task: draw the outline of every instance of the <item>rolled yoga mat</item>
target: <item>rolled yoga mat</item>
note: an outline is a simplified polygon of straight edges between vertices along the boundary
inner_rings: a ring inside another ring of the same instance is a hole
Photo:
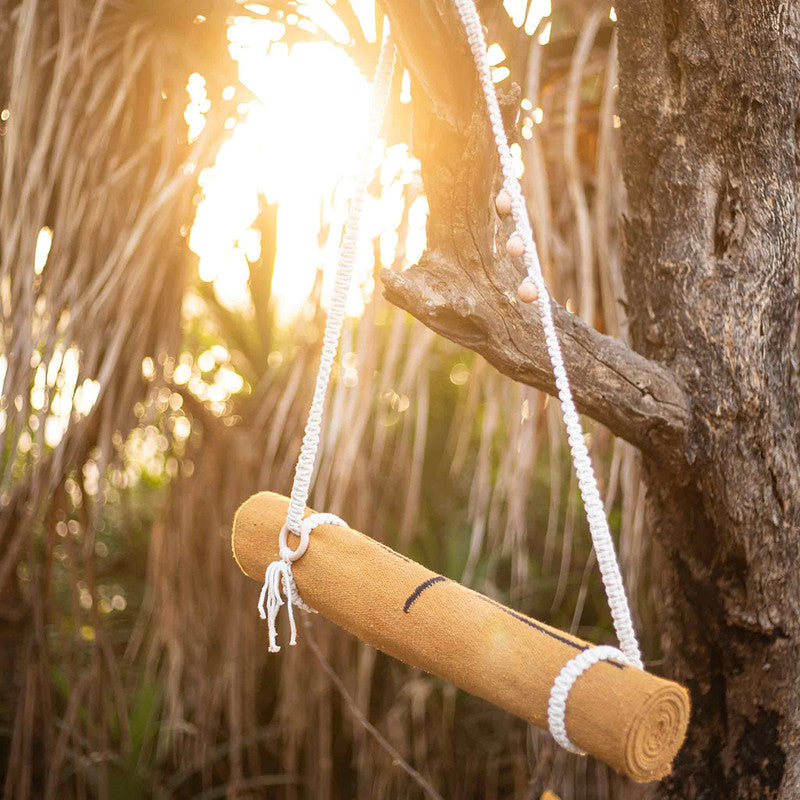
[[[297,588],[303,600],[320,613],[374,647],[402,661],[446,679],[468,692],[483,698],[545,729],[550,689],[565,663],[592,645],[521,614],[455,582],[437,574],[353,529],[327,524],[314,528],[306,554],[292,565]],[[677,684],[616,661],[602,661],[588,668],[576,681],[568,697],[566,716],[567,735],[575,745],[636,781],[645,782],[666,777],[685,737],[690,711],[688,692]],[[248,499],[238,510],[233,525],[232,545],[234,558],[245,574],[261,583],[267,565],[278,558],[278,537],[288,510],[288,498],[265,491]],[[299,538],[290,534],[289,547],[296,547]]]

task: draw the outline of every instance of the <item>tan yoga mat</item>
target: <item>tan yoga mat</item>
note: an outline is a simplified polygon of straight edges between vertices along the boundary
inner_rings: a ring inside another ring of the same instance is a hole
[[[313,530],[307,553],[292,565],[296,583],[303,600],[320,613],[374,647],[402,661],[436,675],[545,729],[550,688],[564,664],[591,644],[521,614],[433,572],[359,532],[336,525],[322,525]],[[615,661],[595,663],[577,679],[570,693],[566,713],[567,734],[574,744],[636,781],[644,782],[666,777],[685,737],[690,709],[688,693],[682,686]],[[232,552],[243,573],[261,582],[267,565],[278,557],[278,536],[285,519],[289,500],[265,491],[248,499],[238,510],[233,525]],[[298,538],[290,534],[289,547],[296,547]]]

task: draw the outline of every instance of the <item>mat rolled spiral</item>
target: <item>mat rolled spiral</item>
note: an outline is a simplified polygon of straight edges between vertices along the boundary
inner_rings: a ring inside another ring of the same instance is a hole
[[[439,676],[545,729],[549,694],[554,680],[566,662],[591,645],[517,612],[433,572],[359,532],[334,525],[321,525],[313,531],[307,553],[292,565],[300,596],[314,609],[374,647],[402,661]],[[690,711],[688,692],[680,685],[617,662],[599,662],[578,678],[569,696],[566,714],[567,735],[575,745],[636,781],[643,782],[666,777],[685,736]],[[233,556],[244,573],[260,583],[268,563],[278,558],[278,536],[285,519],[289,499],[264,491],[248,499],[239,509],[234,520],[232,542]],[[297,546],[297,537],[290,536],[290,546]]]

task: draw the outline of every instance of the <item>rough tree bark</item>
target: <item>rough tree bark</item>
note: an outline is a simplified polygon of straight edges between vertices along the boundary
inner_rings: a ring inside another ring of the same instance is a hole
[[[624,2],[620,6],[620,106],[628,203],[624,276],[631,309],[631,337],[638,351],[670,367],[692,397],[693,423],[686,454],[692,469],[684,486],[675,484],[656,459],[646,459],[653,531],[663,547],[666,569],[661,573],[669,614],[663,623],[672,672],[692,685],[696,713],[689,745],[685,750],[672,786],[694,796],[797,798],[800,794],[800,396],[798,392],[798,202],[800,141],[800,8],[794,3]]]
[[[627,190],[624,266],[633,348],[601,335],[561,310],[556,313],[580,408],[641,448],[649,494],[649,524],[663,563],[654,575],[663,598],[661,628],[668,673],[690,686],[695,709],[688,739],[671,778],[658,789],[663,798],[800,798],[800,444],[798,212],[800,165],[800,6],[790,3],[653,0],[618,2],[623,167]],[[503,373],[548,391],[553,390],[534,312],[521,308],[512,294],[520,277],[495,244],[496,221],[491,202],[496,176],[492,144],[468,54],[450,0],[383,0],[414,85],[414,140],[430,205],[427,252],[419,265],[404,274],[384,273],[386,296],[440,333],[481,353]],[[483,3],[484,22],[489,26],[501,3]]]

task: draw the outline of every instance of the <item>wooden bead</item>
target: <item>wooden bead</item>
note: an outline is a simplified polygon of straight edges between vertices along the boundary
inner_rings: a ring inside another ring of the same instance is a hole
[[[517,290],[517,295],[521,302],[528,304],[537,300],[539,295],[538,290],[533,281],[527,278],[522,281]]]
[[[524,253],[524,243],[522,237],[517,234],[514,234],[507,240],[506,249],[509,255],[513,257],[521,257]]]
[[[504,189],[499,192],[496,198],[495,202],[497,213],[502,216],[508,216],[512,210],[512,200],[510,194]]]

